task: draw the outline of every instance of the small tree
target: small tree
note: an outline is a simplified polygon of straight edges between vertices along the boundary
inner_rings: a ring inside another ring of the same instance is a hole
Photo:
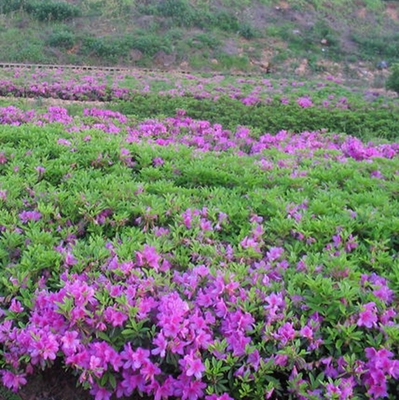
[[[399,94],[399,63],[395,63],[397,64],[392,65],[391,70],[392,71],[386,82],[386,89],[394,91],[398,94]]]

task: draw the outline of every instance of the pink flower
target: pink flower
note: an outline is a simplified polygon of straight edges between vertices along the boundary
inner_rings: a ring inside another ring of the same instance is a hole
[[[159,375],[161,372],[161,370],[154,364],[150,361],[146,361],[140,370],[140,374],[143,375],[146,381],[150,380],[153,381],[155,376],[155,375]]]
[[[357,323],[358,326],[364,326],[368,328],[371,328],[376,326],[378,319],[378,317],[376,313],[377,311],[374,302],[371,302],[364,305],[363,306],[363,310],[359,313],[359,317]]]
[[[215,394],[211,395],[205,397],[206,400],[234,400],[234,399],[230,397],[227,393],[223,393],[223,394],[219,396]]]
[[[123,364],[125,369],[131,368],[134,369],[139,369],[143,365],[149,361],[150,351],[139,347],[135,352],[131,348],[131,344],[127,343],[124,347],[122,354],[121,352],[122,358],[127,361]]]
[[[113,327],[122,326],[123,326],[124,322],[128,319],[128,316],[122,312],[112,307],[107,307],[104,313],[104,317],[106,321],[106,322],[111,323]]]
[[[165,338],[162,332],[160,332],[157,336],[157,337],[153,339],[153,344],[157,346],[150,352],[154,355],[158,355],[159,354],[161,358],[164,358],[166,354],[167,345],[168,343]]]
[[[76,265],[78,261],[77,260],[74,256],[70,251],[67,251],[65,257],[65,265],[67,266],[71,266]]]
[[[187,209],[182,215],[183,219],[183,222],[187,229],[191,229],[192,218],[192,214],[191,209]]]
[[[110,400],[113,393],[104,388],[100,387],[96,384],[93,384],[93,388],[90,390],[90,394],[94,395],[94,399],[97,400]]]
[[[153,165],[156,166],[162,166],[164,164],[164,160],[160,157],[157,157],[153,159]]]
[[[274,337],[281,342],[282,345],[284,345],[289,341],[294,339],[296,335],[296,331],[293,328],[293,324],[288,322],[287,322],[278,329],[277,334],[274,334]]]
[[[61,339],[63,351],[67,353],[75,352],[77,348],[80,343],[80,340],[76,338],[80,335],[75,331],[66,331]]]
[[[71,146],[71,142],[68,140],[61,138],[59,139],[58,139],[57,143],[61,145],[68,146],[68,147]]]
[[[313,331],[310,327],[306,325],[299,332],[301,336],[310,340],[314,339],[313,338]]]
[[[143,251],[141,252],[136,252],[137,262],[138,265],[141,266],[147,265],[153,268],[154,268],[157,272],[159,268],[159,264],[161,257],[157,253],[155,248],[151,246],[145,245]]]
[[[301,97],[297,99],[297,103],[300,107],[304,108],[308,108],[313,106],[312,100],[308,97]]]
[[[0,164],[5,164],[7,161],[7,159],[4,152],[1,152],[0,155]]]
[[[12,299],[11,302],[11,304],[9,308],[12,312],[19,313],[21,313],[24,309],[19,301],[15,299]]]
[[[188,355],[184,356],[184,359],[180,361],[180,363],[183,367],[185,371],[185,374],[190,377],[194,375],[197,379],[201,379],[202,375],[202,371],[203,373],[205,371],[205,367],[202,362],[201,359],[194,355],[193,351],[191,351]]]
[[[50,333],[43,332],[42,335],[35,335],[35,340],[32,344],[31,351],[32,363],[35,364],[42,361],[43,360],[55,360],[57,352],[59,348],[59,345],[54,334]]]
[[[40,220],[42,216],[40,212],[36,211],[24,211],[19,214],[20,220],[24,223],[26,223],[30,221],[36,221]]]
[[[190,381],[188,382],[184,382],[181,399],[184,400],[196,400],[202,397],[203,397],[203,390],[207,385],[204,383],[200,381]]]
[[[0,371],[0,374],[2,374],[2,381],[5,387],[10,388],[13,392],[17,392],[20,388],[22,386],[26,384],[27,382],[26,378],[26,374],[14,374],[10,371],[8,371],[2,370],[4,371]]]

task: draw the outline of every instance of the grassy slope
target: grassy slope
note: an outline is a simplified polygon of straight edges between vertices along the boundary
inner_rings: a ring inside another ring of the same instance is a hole
[[[13,0],[8,4],[17,4],[14,11],[7,10],[1,4],[0,45],[1,61],[114,65],[131,65],[160,68],[192,68],[198,70],[248,70],[259,71],[270,62],[275,71],[321,72],[326,68],[338,68],[350,75],[352,71],[349,65],[367,61],[374,65],[380,60],[395,61],[399,52],[399,2],[376,0],[337,0],[331,3],[324,0],[313,0],[308,2],[267,0],[246,1],[226,0],[165,0],[161,2],[153,0],[68,0],[68,5],[77,9],[80,15],[64,21],[56,21],[50,16],[51,21],[38,22],[40,10],[25,5],[39,4],[33,0]],[[51,0],[54,4],[63,0]]]

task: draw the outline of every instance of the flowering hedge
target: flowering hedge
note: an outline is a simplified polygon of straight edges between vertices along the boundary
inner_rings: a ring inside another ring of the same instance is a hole
[[[399,358],[398,294],[399,290],[399,218],[397,196],[399,171],[398,144],[363,143],[357,138],[318,131],[293,134],[282,130],[276,137],[243,128],[228,131],[220,125],[191,119],[182,112],[172,118],[138,122],[115,111],[88,109],[73,117],[63,108],[50,108],[44,113],[8,107],[0,110],[0,177],[0,287],[2,308],[0,312],[0,360],[3,385],[16,391],[35,373],[60,361],[97,400],[126,397],[139,393],[158,399],[311,399],[394,398],[398,392]]]

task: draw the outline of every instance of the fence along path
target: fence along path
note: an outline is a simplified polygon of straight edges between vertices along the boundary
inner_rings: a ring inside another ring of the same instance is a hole
[[[95,71],[101,71],[113,73],[120,72],[132,72],[155,73],[168,73],[186,75],[193,75],[197,74],[199,75],[203,74],[215,76],[220,75],[254,77],[263,75],[266,73],[259,73],[253,72],[249,73],[241,72],[233,72],[211,71],[209,72],[193,71],[174,69],[155,69],[147,68],[125,67],[114,67],[98,66],[76,65],[43,64],[8,63],[0,63],[0,68],[3,69],[11,68],[32,69],[32,70],[39,69],[53,69],[72,70]]]

